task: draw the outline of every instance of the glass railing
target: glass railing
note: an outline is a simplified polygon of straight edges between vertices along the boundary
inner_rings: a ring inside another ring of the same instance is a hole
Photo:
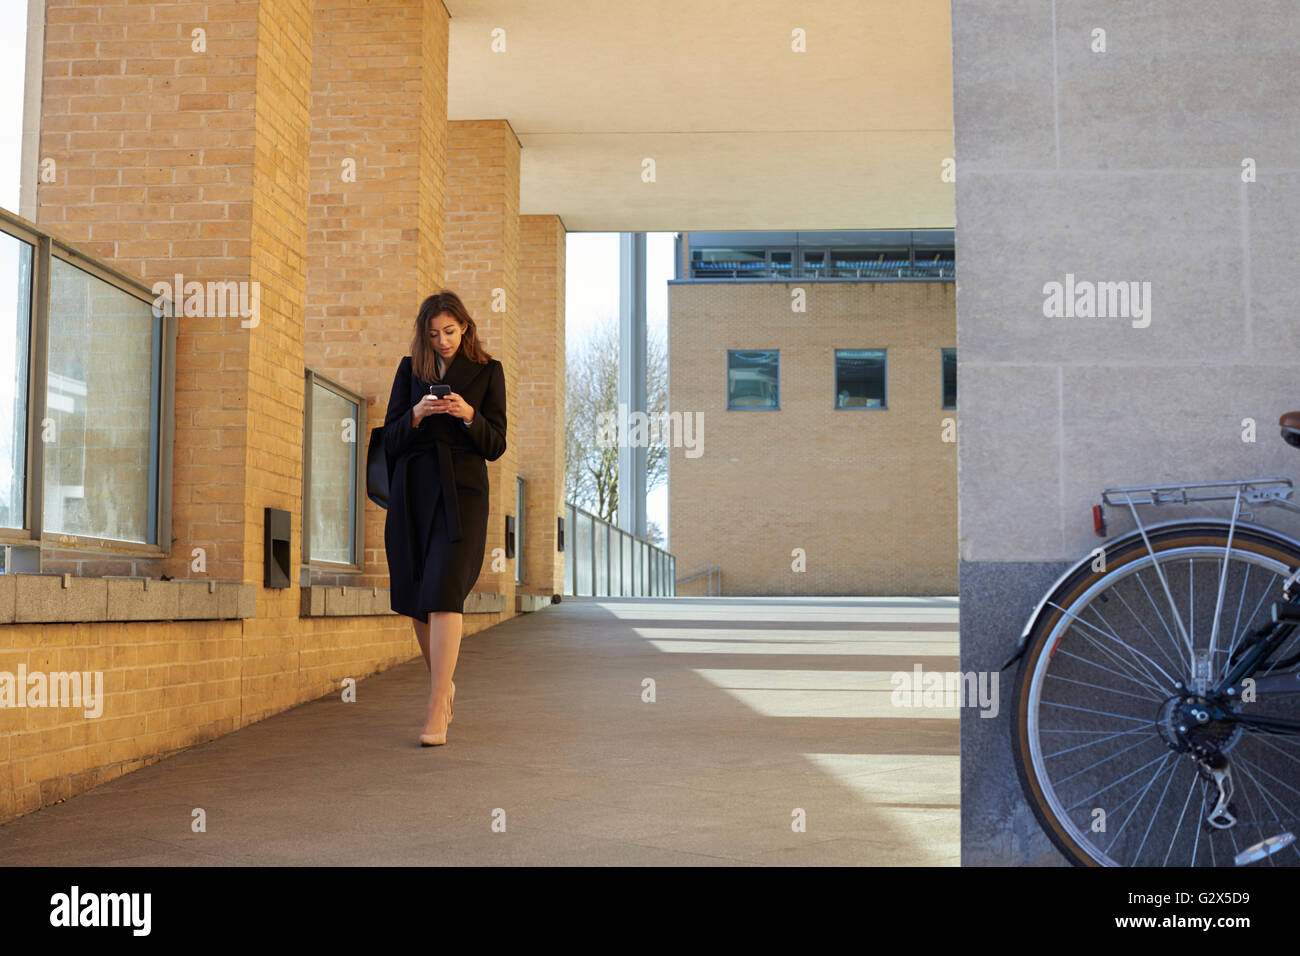
[[[566,524],[564,570],[564,594],[578,596],[675,596],[676,563],[673,555],[612,525],[569,502],[566,506]]]

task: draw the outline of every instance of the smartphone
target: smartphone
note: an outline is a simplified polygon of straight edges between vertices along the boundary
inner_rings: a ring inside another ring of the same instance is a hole
[[[447,398],[450,393],[450,386],[444,383],[436,383],[429,386],[429,394],[437,398]]]

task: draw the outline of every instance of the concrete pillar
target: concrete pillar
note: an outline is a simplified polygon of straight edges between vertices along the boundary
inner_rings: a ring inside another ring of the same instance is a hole
[[[1295,104],[1300,78],[1294,70],[1300,12],[1292,3],[1253,4],[1231,19],[1211,0],[1123,8],[1092,3],[952,3],[961,429],[959,442],[961,670],[995,672],[1014,652],[1027,618],[1059,573],[1103,543],[1092,532],[1091,510],[1105,487],[1292,474],[1296,452],[1278,439],[1277,417],[1297,405],[1293,246],[1300,203],[1300,132]],[[1060,864],[1062,859],[1039,827],[1018,783],[1008,736],[1012,709],[1005,705],[995,720],[961,711],[963,865]],[[1146,283],[1146,315],[1048,317],[1048,283]],[[1259,509],[1254,519],[1294,536],[1300,521],[1279,511]],[[1112,535],[1132,530],[1132,519],[1117,508],[1110,513]],[[1171,505],[1148,519],[1174,521],[1197,513]],[[1224,76],[1270,77],[1270,81],[1223,85]],[[1002,673],[1003,702],[1009,702],[1013,670]]]

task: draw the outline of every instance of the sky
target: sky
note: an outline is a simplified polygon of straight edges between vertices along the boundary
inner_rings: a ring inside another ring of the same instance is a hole
[[[566,351],[571,354],[576,343],[605,317],[617,321],[619,307],[619,233],[568,233],[566,248]],[[660,335],[666,343],[667,309],[667,281],[674,276],[674,233],[647,233],[647,336]],[[668,498],[666,485],[647,493],[646,513],[648,522],[656,522],[663,532],[668,551],[672,549],[668,536]]]
[[[566,279],[566,341],[570,350],[603,318],[617,319],[619,303],[618,233],[570,233],[567,238]],[[27,0],[0,0],[0,207],[18,213]],[[647,238],[647,333],[666,337],[667,280],[673,277],[673,233],[650,233]],[[17,303],[13,301],[14,271],[13,256],[0,251],[0,337],[11,342]],[[663,486],[647,495],[647,519],[659,524],[666,538],[668,531],[667,488]],[[13,355],[0,354],[0,393],[11,392],[14,380]],[[12,394],[0,394],[0,409],[13,407]],[[0,434],[12,434],[12,422],[0,421]],[[5,455],[0,455],[0,468],[4,467]]]

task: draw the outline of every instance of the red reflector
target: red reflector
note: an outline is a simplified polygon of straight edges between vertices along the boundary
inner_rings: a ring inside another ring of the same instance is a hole
[[[1094,505],[1092,509],[1094,530],[1095,534],[1101,537],[1105,537],[1105,522],[1102,505]]]

